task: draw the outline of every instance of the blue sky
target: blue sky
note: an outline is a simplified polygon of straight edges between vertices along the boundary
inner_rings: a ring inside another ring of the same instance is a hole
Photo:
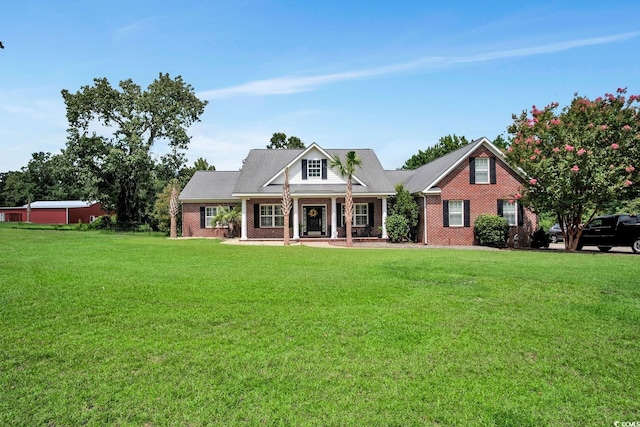
[[[190,128],[189,164],[201,156],[220,170],[238,170],[250,148],[265,148],[274,131],[298,136],[308,145],[314,141],[326,148],[374,148],[386,169],[396,169],[417,151],[435,144],[442,135],[455,134],[473,139],[504,134],[513,114],[555,101],[565,106],[576,92],[593,98],[626,86],[631,94],[640,94],[640,31],[637,25],[640,3],[635,1],[480,2],[460,1],[241,1],[36,1],[24,0],[3,4],[0,16],[0,39],[6,47],[0,51],[0,173],[25,166],[35,151],[58,153],[65,147],[67,122],[60,90],[76,91],[97,77],[106,77],[112,84],[130,78],[145,88],[162,72],[181,77],[193,86],[199,97],[210,101],[200,122]],[[157,145],[155,154],[164,153],[164,145]]]

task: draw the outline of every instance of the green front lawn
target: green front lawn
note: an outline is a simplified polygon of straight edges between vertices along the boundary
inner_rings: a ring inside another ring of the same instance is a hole
[[[613,425],[614,421],[640,421],[640,257],[632,255],[514,251],[333,249],[224,245],[212,240],[171,240],[151,235],[0,228],[0,425],[319,425],[537,426],[546,425]]]

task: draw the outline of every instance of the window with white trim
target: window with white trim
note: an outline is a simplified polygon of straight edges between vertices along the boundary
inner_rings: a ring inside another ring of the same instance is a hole
[[[217,215],[218,207],[216,206],[206,206],[205,209],[205,227],[208,228],[213,228],[217,225],[213,223],[213,218]]]
[[[368,203],[354,203],[354,208],[353,212],[352,225],[355,226],[362,227],[366,226],[369,222],[369,207]],[[342,224],[346,224],[345,217],[345,204],[342,204]]]
[[[463,204],[463,200],[449,200],[448,204],[449,224],[450,227],[455,227],[459,226],[460,227],[464,226]]]
[[[518,215],[517,202],[513,201],[504,200],[502,206],[502,215],[508,222],[510,226],[515,226],[518,224],[518,220],[517,215]]]
[[[307,177],[310,178],[321,178],[322,174],[322,164],[321,160],[315,159],[313,160],[308,160],[307,163]]]
[[[354,204],[354,226],[367,226],[369,217],[368,210],[368,203]]]
[[[279,204],[270,205],[260,204],[260,227],[284,227],[284,218],[281,205]]]
[[[475,161],[475,184],[482,183],[490,183],[490,159],[486,158],[476,157],[474,163]]]

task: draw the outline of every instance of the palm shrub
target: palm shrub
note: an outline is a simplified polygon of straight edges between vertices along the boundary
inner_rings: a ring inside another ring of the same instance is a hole
[[[501,216],[490,214],[480,214],[477,218],[474,224],[474,231],[475,239],[483,246],[502,247],[506,245],[506,242],[509,236],[509,224],[507,220]]]
[[[386,226],[388,236],[391,242],[400,242],[408,238],[409,228],[409,223],[406,217],[402,215],[398,214],[392,214],[386,218],[385,224]]]

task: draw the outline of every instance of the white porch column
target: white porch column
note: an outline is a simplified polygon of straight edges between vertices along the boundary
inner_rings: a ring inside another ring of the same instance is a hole
[[[331,197],[331,213],[332,211],[331,218],[331,239],[337,239],[338,234],[337,231],[337,197]]]
[[[241,201],[241,213],[242,217],[241,221],[241,240],[246,240],[248,239],[247,234],[247,201],[244,197]]]
[[[381,238],[386,239],[388,238],[387,233],[386,227],[387,209],[387,197],[383,197],[382,200],[382,234]]]
[[[298,240],[300,239],[300,235],[299,230],[300,230],[299,223],[300,225],[299,216],[298,199],[297,197],[293,197],[293,225],[292,223],[293,229],[293,238],[294,240]]]

